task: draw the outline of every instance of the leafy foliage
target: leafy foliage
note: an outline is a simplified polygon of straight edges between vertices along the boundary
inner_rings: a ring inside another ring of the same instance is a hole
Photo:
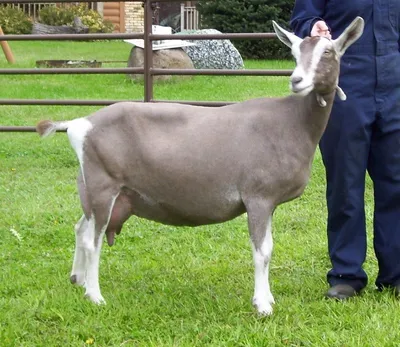
[[[30,34],[32,29],[32,23],[30,19],[22,10],[17,7],[10,6],[0,6],[0,25],[2,29],[5,34]]]
[[[81,18],[83,24],[89,27],[89,32],[101,32],[103,33],[112,32],[114,28],[111,22],[103,19],[101,15],[97,12],[86,7],[85,4],[80,4],[82,5],[70,7],[75,16],[77,16]]]
[[[73,23],[74,17],[79,17],[82,21],[83,25],[88,27],[90,33],[105,33],[112,32],[114,28],[112,23],[103,19],[101,15],[97,12],[93,10],[87,8],[86,4],[82,4],[75,6],[64,7],[52,6],[47,6],[41,9],[40,14],[40,22],[44,24],[56,26],[67,25],[72,25]]]
[[[248,33],[273,32],[272,19],[287,28],[293,6],[293,0],[272,0],[268,1],[262,0],[200,0],[198,4],[198,9],[201,16],[201,24],[203,28],[211,28],[216,29],[224,33]],[[235,40],[234,44],[238,49],[244,58],[267,59],[280,59],[290,57],[290,52],[288,48],[279,43],[275,40]]]
[[[72,25],[74,17],[74,14],[70,8],[67,8],[55,6],[44,6],[40,11],[40,17],[39,21],[44,24],[55,26],[68,25]]]

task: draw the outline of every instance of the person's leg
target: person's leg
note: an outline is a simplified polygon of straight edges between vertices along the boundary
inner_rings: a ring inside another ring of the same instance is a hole
[[[379,103],[376,127],[372,137],[371,144],[370,158],[368,165],[368,170],[374,185],[375,208],[374,213],[374,247],[379,266],[379,272],[376,281],[376,285],[380,288],[387,286],[399,286],[398,290],[400,291],[400,89],[398,88],[387,88]]]
[[[366,237],[364,203],[365,178],[370,145],[371,129],[375,116],[375,103],[373,97],[357,97],[348,92],[348,100],[344,102],[336,101],[328,126],[320,142],[320,149],[326,170],[327,190],[328,223],[327,227],[329,255],[332,263],[332,268],[328,273],[327,278],[331,288],[341,284],[351,285],[350,291],[357,292],[361,291],[367,284],[367,276],[362,267],[366,254]],[[341,298],[339,294],[328,292],[328,296]],[[350,296],[351,292],[347,291],[345,296]]]

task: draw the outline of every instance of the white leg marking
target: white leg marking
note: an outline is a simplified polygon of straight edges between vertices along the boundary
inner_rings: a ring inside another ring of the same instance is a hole
[[[86,257],[84,245],[85,234],[87,231],[88,226],[88,222],[86,219],[85,215],[83,215],[76,225],[75,228],[75,238],[76,238],[74,259],[71,274],[71,281],[76,284],[82,286],[85,284],[86,268]]]
[[[104,235],[110,220],[112,211],[116,200],[120,193],[113,196],[106,225],[103,226],[96,244],[95,243],[95,218],[92,216],[88,224],[87,231],[84,235],[83,240],[85,250],[86,266],[86,278],[85,285],[86,291],[85,295],[92,301],[97,304],[104,304],[106,303],[100,292],[99,279],[99,270],[101,250]]]
[[[269,264],[271,259],[273,244],[271,228],[271,217],[270,217],[267,225],[265,237],[260,248],[261,249],[256,249],[252,243],[254,266],[255,264],[255,284],[253,302],[259,313],[263,315],[271,315],[273,311],[272,304],[275,304],[273,296],[270,290],[269,279]]]
[[[79,118],[70,122],[67,132],[71,145],[75,151],[81,167],[84,183],[85,179],[83,167],[83,148],[85,139],[88,133],[93,127],[92,123],[88,119],[84,118]]]
[[[96,245],[95,242],[95,221],[93,216],[89,219],[88,226],[86,234],[85,232],[83,243],[84,243],[86,259],[86,277],[85,286],[86,290],[85,295],[93,302],[97,304],[105,304],[105,301],[101,294],[100,290],[99,281],[99,264],[102,242],[104,234],[105,228],[103,228],[100,234]]]

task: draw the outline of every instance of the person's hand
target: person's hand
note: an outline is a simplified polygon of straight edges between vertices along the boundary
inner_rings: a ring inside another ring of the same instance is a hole
[[[311,31],[311,35],[309,36],[318,36],[325,37],[329,39],[331,39],[331,34],[329,29],[327,25],[324,21],[317,21],[314,25]]]

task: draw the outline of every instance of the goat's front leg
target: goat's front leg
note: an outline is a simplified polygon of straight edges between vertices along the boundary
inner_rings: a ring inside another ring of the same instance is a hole
[[[85,284],[86,268],[86,257],[84,245],[85,235],[87,231],[88,225],[88,221],[84,214],[75,226],[75,249],[73,265],[70,278],[71,283],[76,284],[82,286]]]
[[[261,315],[271,315],[273,311],[272,304],[274,304],[274,299],[270,290],[269,279],[269,265],[271,258],[273,246],[272,233],[272,218],[273,208],[271,204],[264,200],[260,199],[256,199],[248,202],[246,205],[248,216],[248,222],[251,241],[253,253],[253,257],[255,269],[255,284],[253,300],[253,304]]]
[[[86,261],[86,275],[85,286],[86,290],[85,295],[93,302],[97,304],[105,304],[105,301],[101,294],[100,290],[99,281],[99,268],[101,248],[104,234],[105,232],[105,228],[101,229],[96,229],[95,222],[93,216],[88,220],[88,226],[87,231],[84,238],[84,245]]]

